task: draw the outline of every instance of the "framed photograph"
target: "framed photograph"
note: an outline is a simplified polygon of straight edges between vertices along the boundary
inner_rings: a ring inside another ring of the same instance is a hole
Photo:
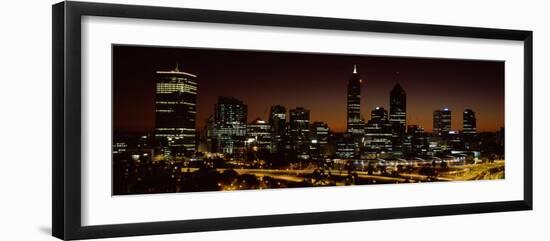
[[[528,31],[236,12],[78,2],[55,3],[53,12],[53,235],[61,239],[79,239],[344,222],[524,210],[532,210],[532,32]]]

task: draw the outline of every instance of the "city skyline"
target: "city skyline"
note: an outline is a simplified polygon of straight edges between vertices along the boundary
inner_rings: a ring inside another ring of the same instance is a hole
[[[216,50],[158,48],[146,55],[150,49],[122,46],[123,50],[142,49],[126,56],[115,45],[113,55],[114,88],[113,179],[113,194],[211,191],[381,184],[388,183],[410,183],[466,180],[491,180],[505,178],[504,127],[500,127],[502,100],[491,96],[491,91],[503,81],[498,77],[503,71],[496,62],[413,59],[378,57]],[[433,109],[433,132],[426,132],[427,123],[415,122],[432,115],[419,116],[420,111]],[[188,65],[177,63],[166,69],[164,61],[174,59],[168,53],[186,57]],[[399,61],[411,62],[415,70],[406,75],[398,75]],[[420,74],[424,79],[408,86],[402,81],[411,77],[411,73]],[[360,71],[361,64],[385,74],[378,77]],[[498,130],[482,133],[478,123],[493,121],[487,126]],[[346,74],[340,64],[353,60],[352,70]],[[442,84],[425,82],[435,77],[431,73],[439,73]],[[119,128],[129,128],[133,125],[140,133],[124,133]],[[414,107],[414,99],[432,103]],[[394,80],[379,82],[389,76],[395,70]],[[481,89],[484,96],[475,98],[475,92]],[[443,70],[451,64],[454,74]],[[481,78],[492,77],[492,81],[480,82]],[[153,121],[148,120],[150,111],[154,111]],[[150,132],[150,122],[154,123],[154,133]],[[393,84],[391,88],[376,83]],[[368,97],[380,98],[377,103]],[[459,105],[468,107],[461,111]],[[495,116],[485,117],[486,112]]]
[[[207,118],[214,113],[214,105],[219,96],[233,96],[248,105],[248,123],[258,118],[269,120],[269,109],[275,105],[285,106],[288,111],[300,106],[310,110],[312,123],[316,121],[326,122],[332,131],[341,132],[346,131],[346,88],[355,64],[362,83],[361,114],[367,122],[370,118],[370,112],[377,106],[390,110],[389,95],[394,85],[399,83],[407,93],[407,124],[421,125],[428,132],[432,132],[433,110],[444,108],[453,109],[452,130],[462,130],[462,111],[469,109],[476,111],[478,132],[495,131],[504,126],[504,66],[503,62],[404,58],[293,53],[172,48],[158,48],[127,46],[117,46],[113,49],[114,125],[115,131],[150,132],[154,130],[154,107],[150,103],[154,96],[154,84],[156,71],[174,69],[177,61],[181,70],[196,74],[200,87],[197,102],[197,129],[203,129]],[[427,81],[438,77],[442,79],[448,75],[443,81]],[[422,76],[424,80],[414,82]],[[465,82],[457,85],[461,79]]]

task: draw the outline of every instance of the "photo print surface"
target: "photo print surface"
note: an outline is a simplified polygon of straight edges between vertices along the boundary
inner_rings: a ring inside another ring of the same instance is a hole
[[[113,45],[112,85],[113,110],[112,169],[113,195],[272,189],[283,188],[489,180],[505,179],[504,134],[504,61],[437,59],[424,58],[242,50]]]

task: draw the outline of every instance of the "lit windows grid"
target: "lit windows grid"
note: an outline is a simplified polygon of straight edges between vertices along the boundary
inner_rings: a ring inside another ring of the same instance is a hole
[[[196,131],[195,126],[197,86],[196,75],[177,71],[157,71],[157,80],[155,88],[155,109],[156,115],[155,136],[168,139],[168,145],[174,147],[184,147],[185,150],[194,151],[196,148]]]

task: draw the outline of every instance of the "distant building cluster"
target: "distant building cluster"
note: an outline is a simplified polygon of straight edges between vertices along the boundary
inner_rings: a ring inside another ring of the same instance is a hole
[[[155,107],[156,117],[155,131],[153,135],[142,137],[150,142],[146,147],[151,149],[150,156],[162,154],[165,159],[176,158],[180,156],[192,156],[199,152],[230,156],[238,159],[253,155],[278,155],[284,158],[318,160],[331,158],[352,159],[404,158],[464,153],[470,155],[479,155],[484,142],[502,142],[493,147],[495,153],[504,151],[497,149],[499,145],[503,148],[503,129],[492,138],[480,136],[476,129],[476,116],[474,110],[464,109],[462,130],[453,130],[451,123],[452,112],[448,107],[433,111],[433,132],[428,134],[422,126],[407,123],[407,93],[398,82],[389,93],[389,110],[379,106],[370,111],[370,117],[367,121],[361,114],[361,86],[363,82],[355,65],[347,85],[347,127],[345,132],[339,133],[331,131],[328,123],[321,121],[311,121],[310,110],[305,107],[297,107],[290,109],[280,105],[271,106],[267,120],[257,118],[248,123],[248,106],[243,101],[233,97],[221,96],[213,108],[213,115],[208,118],[203,130],[196,131],[196,111],[198,82],[196,75],[181,71],[178,66],[172,71],[157,71]],[[127,143],[115,140],[113,153],[119,153]]]

